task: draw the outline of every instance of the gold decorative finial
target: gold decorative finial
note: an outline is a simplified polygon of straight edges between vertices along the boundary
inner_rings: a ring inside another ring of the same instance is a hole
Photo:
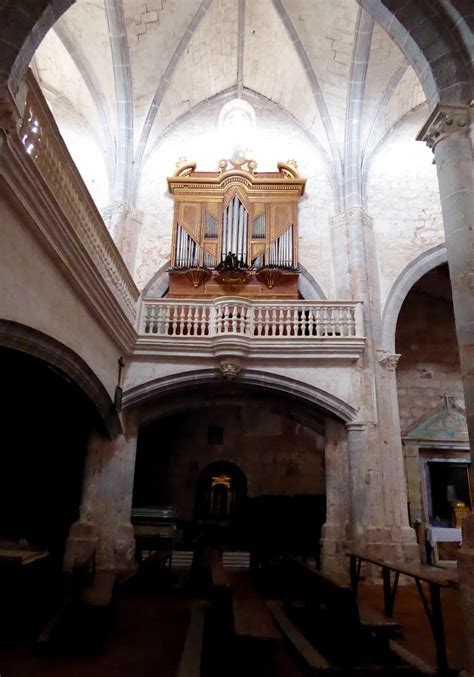
[[[176,163],[176,168],[179,169],[183,166],[187,164],[188,164],[188,159],[182,156],[183,157],[180,157]]]
[[[295,171],[296,173],[298,170],[298,164],[296,160],[294,159],[289,159],[286,164],[293,168]]]

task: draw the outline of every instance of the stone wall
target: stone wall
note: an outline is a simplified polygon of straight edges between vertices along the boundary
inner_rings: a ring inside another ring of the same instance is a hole
[[[120,350],[89,310],[60,268],[63,263],[50,257],[10,204],[0,194],[0,209],[2,216],[0,227],[0,235],[2,242],[0,249],[0,286],[2,290],[0,310],[1,319],[12,321],[39,331],[63,344],[84,360],[104,386],[112,397],[117,383],[117,361],[121,354]]]
[[[226,460],[240,467],[247,477],[248,496],[270,495],[325,494],[324,441],[323,436],[296,422],[273,413],[269,409],[239,406],[229,406],[224,408],[212,408],[179,415],[163,420],[143,431],[139,438],[135,481],[134,504],[148,505],[168,503],[175,505],[182,520],[191,518],[194,506],[196,482],[201,471],[212,462]],[[214,444],[209,441],[209,427],[222,428],[223,444]]]
[[[402,433],[440,404],[440,397],[446,394],[454,397],[458,404],[464,407],[458,348],[456,338],[452,302],[449,297],[439,298],[429,295],[416,285],[408,295],[400,313],[397,328],[396,352],[401,354],[397,371],[397,381]],[[431,281],[431,287],[435,288],[436,278],[433,272],[424,277]]]

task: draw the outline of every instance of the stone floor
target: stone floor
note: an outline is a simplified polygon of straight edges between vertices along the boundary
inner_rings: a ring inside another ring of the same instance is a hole
[[[23,641],[12,647],[0,651],[0,677],[157,677],[176,677],[187,627],[192,600],[180,594],[166,594],[130,586],[122,590],[118,598],[115,621],[109,644],[104,654],[97,657],[77,658],[38,656],[32,651],[33,641]],[[429,626],[415,587],[410,584],[399,587],[395,616],[402,624],[405,630],[404,645],[429,663],[435,664],[435,655]],[[457,666],[462,665],[464,654],[462,631],[458,605],[458,594],[456,590],[444,590],[442,598],[450,663]],[[276,651],[264,677],[302,677],[305,673],[284,648]],[[382,586],[360,586],[360,597],[372,606],[382,609]]]

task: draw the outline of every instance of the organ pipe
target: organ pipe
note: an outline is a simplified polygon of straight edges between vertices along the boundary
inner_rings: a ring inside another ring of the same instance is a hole
[[[294,266],[293,259],[293,229],[291,225],[277,238],[271,243],[269,250],[269,265],[286,268],[290,268]]]
[[[194,240],[185,230],[183,227],[178,224],[177,229],[176,260],[175,264],[177,268],[195,267],[199,266],[200,254],[200,247]]]
[[[240,261],[247,262],[247,242],[248,236],[247,232],[248,224],[248,213],[238,197],[235,195],[224,211],[223,222],[222,245],[222,261],[226,257],[229,251],[237,257]]]

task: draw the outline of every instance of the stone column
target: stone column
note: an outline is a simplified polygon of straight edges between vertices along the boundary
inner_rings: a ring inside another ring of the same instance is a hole
[[[401,355],[380,350],[376,352],[378,357],[378,424],[380,436],[380,441],[383,451],[383,467],[386,511],[388,515],[387,523],[390,527],[393,557],[403,557],[409,560],[419,560],[419,549],[414,531],[409,522],[407,484],[402,447],[396,376],[396,368]],[[386,482],[385,478],[390,478],[390,482]]]
[[[439,104],[433,111],[417,138],[427,143],[429,147],[433,148],[437,170],[453,298],[453,303],[465,399],[467,421],[471,450],[471,486],[474,486],[474,229],[474,172],[473,151],[471,135],[473,130],[472,111],[469,107]],[[459,571],[460,575],[460,589],[468,653],[468,675],[474,675],[474,513],[463,520],[463,543],[460,553]]]
[[[111,440],[96,433],[90,440],[87,455],[79,520],[71,526],[70,535],[67,542],[64,564],[65,570],[70,570],[75,566],[82,566],[95,552],[97,569],[114,569],[118,571],[128,571],[134,568],[134,553],[135,543],[133,529],[130,520],[133,488],[137,435],[134,420],[127,420],[125,424],[125,433]]]
[[[429,147],[433,148],[437,170],[453,299],[453,303],[460,357],[465,399],[467,421],[471,450],[474,450],[474,229],[474,161],[471,135],[472,129],[470,108],[466,106],[438,105],[417,138],[426,142]]]
[[[72,524],[66,544],[64,562],[64,569],[69,572],[76,566],[81,568],[91,563],[93,558],[96,553],[99,540],[95,511],[99,487],[100,474],[104,449],[103,448],[107,441],[97,433],[92,433],[86,452],[79,520]]]
[[[345,548],[348,538],[347,530],[350,526],[350,498],[347,491],[349,480],[348,445],[347,433],[343,424],[331,418],[327,418],[325,422],[325,463],[326,485],[326,521],[321,530],[321,564],[324,571],[347,572],[347,563],[345,559]]]
[[[376,250],[372,220],[361,207],[355,205],[333,218],[332,239],[334,250],[335,277],[338,281],[336,292],[339,298],[349,298],[364,301],[364,325],[367,343],[362,359],[354,370],[354,382],[358,381],[356,404],[359,408],[358,421],[348,427],[349,449],[349,462],[351,471],[351,509],[353,532],[353,547],[392,560],[419,560],[415,533],[409,526],[399,418],[395,376],[386,367],[394,361],[383,360],[378,349],[381,339],[381,310]]]

